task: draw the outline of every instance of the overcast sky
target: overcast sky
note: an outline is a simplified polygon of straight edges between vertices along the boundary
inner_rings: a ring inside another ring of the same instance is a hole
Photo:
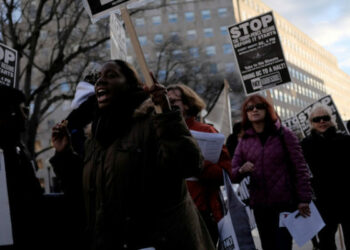
[[[338,60],[338,64],[341,69],[350,75],[350,0],[261,0],[267,5],[289,21],[334,55],[335,55]]]

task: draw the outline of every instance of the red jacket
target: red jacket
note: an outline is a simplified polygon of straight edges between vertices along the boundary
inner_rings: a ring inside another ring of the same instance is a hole
[[[187,180],[188,189],[197,207],[201,211],[207,211],[212,212],[214,217],[217,223],[223,216],[222,207],[219,194],[220,190],[220,185],[223,185],[223,178],[222,169],[225,169],[230,175],[232,171],[230,155],[226,147],[227,146],[223,146],[219,161],[215,164],[208,161],[204,161],[203,170],[197,181]],[[186,119],[186,123],[189,129],[202,132],[218,133],[216,129],[212,126],[208,124],[202,123],[195,120],[193,116],[190,118]]]

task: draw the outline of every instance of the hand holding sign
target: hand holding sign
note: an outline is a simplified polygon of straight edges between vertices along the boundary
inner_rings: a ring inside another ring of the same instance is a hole
[[[145,90],[151,94],[153,103],[157,106],[161,107],[162,111],[164,112],[169,111],[171,110],[171,106],[169,100],[168,101],[167,91],[165,87],[161,84],[158,83],[154,76],[152,72],[150,72],[150,75],[154,83],[151,87],[145,86]]]

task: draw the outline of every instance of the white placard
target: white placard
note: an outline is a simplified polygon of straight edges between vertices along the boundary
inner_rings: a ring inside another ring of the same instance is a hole
[[[10,213],[8,195],[6,176],[6,172],[3,152],[0,148],[0,246],[5,245],[13,245],[12,225],[10,215]]]
[[[223,145],[225,140],[225,136],[223,134],[219,133],[215,133],[201,132],[192,130],[190,131],[192,135],[196,140],[201,150],[203,156],[205,160],[207,160],[213,163],[217,163],[220,157]]]

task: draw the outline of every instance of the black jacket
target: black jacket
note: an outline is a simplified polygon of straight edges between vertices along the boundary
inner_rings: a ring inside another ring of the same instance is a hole
[[[321,134],[314,131],[301,142],[304,155],[307,162],[313,175],[312,184],[316,197],[317,203],[324,207],[343,207],[346,203],[346,192],[350,186],[348,185],[350,165],[349,157],[350,143],[350,136],[344,134],[338,133],[334,127],[330,127],[325,133]]]
[[[6,172],[8,193],[9,198],[10,212],[12,224],[13,238],[14,242],[13,249],[24,249],[33,248],[37,249],[40,238],[39,236],[42,229],[42,221],[40,213],[43,202],[42,190],[34,172],[33,163],[27,153],[23,145],[19,143],[14,143],[8,144],[0,143],[0,147],[3,151]],[[9,250],[13,248],[5,248]]]

